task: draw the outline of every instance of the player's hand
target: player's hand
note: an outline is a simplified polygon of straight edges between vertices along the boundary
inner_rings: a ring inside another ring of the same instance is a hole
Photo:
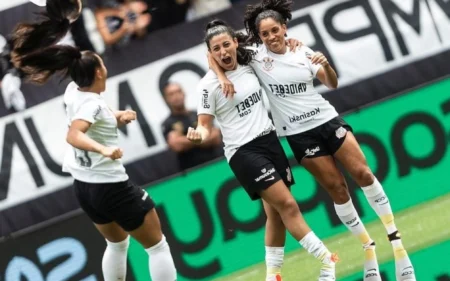
[[[296,39],[292,38],[286,40],[286,45],[289,47],[290,51],[295,52],[297,48],[300,48],[303,44],[302,42]]]
[[[232,98],[236,92],[233,84],[228,78],[219,78],[220,86],[221,84],[222,91],[225,96],[225,97],[229,97]]]
[[[312,64],[319,64],[325,67],[329,65],[328,59],[320,52],[316,52],[311,56],[308,57],[311,61]]]
[[[120,122],[125,124],[129,124],[131,121],[136,120],[136,112],[131,110],[127,110],[123,113],[122,113],[119,119]]]
[[[190,141],[196,144],[200,144],[202,141],[202,137],[200,132],[196,130],[191,127],[188,128],[187,139]]]
[[[115,160],[123,157],[123,150],[117,147],[105,147],[99,152],[105,157],[113,159],[111,160]]]

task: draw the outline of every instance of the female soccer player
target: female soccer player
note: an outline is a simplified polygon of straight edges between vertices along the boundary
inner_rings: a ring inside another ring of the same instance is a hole
[[[365,251],[364,281],[380,281],[380,277],[375,252],[375,244],[367,232],[354,207],[350,197],[345,179],[336,166],[336,160],[340,162],[361,187],[367,199],[385,226],[394,251],[398,281],[415,280],[414,270],[407,253],[402,244],[387,195],[367,164],[365,157],[352,133],[352,129],[343,119],[339,118],[335,108],[314,89],[313,80],[316,76],[328,88],[336,88],[338,83],[336,74],[323,54],[314,52],[305,46],[293,53],[286,48],[284,37],[287,31],[286,22],[292,18],[290,0],[264,0],[259,5],[248,6],[245,15],[245,23],[250,43],[260,44],[251,66],[260,80],[269,100],[275,125],[280,136],[286,136],[298,162],[306,168],[327,191],[335,202],[336,213],[344,224],[361,242]],[[284,235],[272,238],[272,245],[277,245],[276,249],[268,248],[266,260],[269,271],[273,267],[281,270],[284,242]],[[210,60],[212,69],[216,72],[227,95],[234,93],[233,81],[229,81],[219,65]],[[278,250],[277,259],[271,256]],[[239,92],[241,85],[234,85]],[[278,260],[277,264],[270,262],[270,260]]]
[[[198,108],[198,125],[196,129],[188,128],[187,138],[195,143],[199,143],[208,138],[215,116],[217,119],[223,136],[225,155],[233,172],[252,200],[263,199],[264,207],[269,220],[274,217],[281,217],[282,221],[292,236],[310,253],[322,262],[319,281],[335,280],[335,264],[337,257],[329,251],[311,230],[304,220],[297,203],[289,191],[289,187],[294,183],[288,161],[274,130],[273,125],[263,104],[261,87],[255,73],[248,65],[252,59],[252,51],[246,49],[238,44],[242,34],[237,34],[228,26],[216,19],[207,25],[205,41],[209,51],[214,60],[226,71],[226,76],[238,86],[239,92],[235,95],[233,100],[227,100],[221,93],[219,89],[220,84],[214,72],[210,71],[202,78],[198,86],[199,103]],[[281,280],[274,273],[271,280]]]
[[[118,125],[124,125],[136,119],[136,113],[132,111],[112,111],[107,105],[101,93],[105,90],[107,71],[101,58],[91,51],[81,52],[70,46],[59,45],[46,48],[22,57],[21,62],[22,66],[27,69],[27,77],[33,82],[44,84],[54,72],[62,72],[73,80],[68,86],[64,95],[69,128],[67,135],[67,141],[73,148],[69,150],[64,160],[63,170],[70,173],[74,179],[75,194],[82,208],[92,220],[98,230],[106,240],[107,246],[103,258],[102,267],[105,281],[126,280],[127,254],[130,235],[142,244],[149,256],[149,270],[153,281],[176,281],[176,271],[168,244],[162,232],[158,216],[154,208],[154,204],[147,192],[131,183],[120,159],[123,152],[118,146]]]

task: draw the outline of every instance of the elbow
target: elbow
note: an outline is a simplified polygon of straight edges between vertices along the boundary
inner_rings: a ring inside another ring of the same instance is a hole
[[[74,138],[73,133],[69,131],[66,136],[66,142],[73,146],[74,142]]]
[[[337,89],[338,87],[338,81],[334,82],[329,84],[331,85],[327,86],[331,89]]]

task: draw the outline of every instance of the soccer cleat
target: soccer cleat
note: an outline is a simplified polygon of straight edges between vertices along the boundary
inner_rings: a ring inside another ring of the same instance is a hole
[[[282,281],[282,278],[280,274],[276,274],[274,275],[268,276],[266,279],[266,281]]]
[[[322,262],[322,266],[320,270],[319,281],[335,281],[336,279],[335,269],[335,265],[339,260],[339,258],[337,254],[333,253],[329,257],[325,257]]]

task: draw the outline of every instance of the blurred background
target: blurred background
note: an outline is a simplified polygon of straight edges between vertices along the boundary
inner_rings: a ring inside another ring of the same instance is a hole
[[[238,30],[243,29],[243,15],[246,5],[259,2],[252,0],[84,0],[84,11],[62,43],[101,53],[109,72],[105,97],[112,108],[136,110],[139,120],[121,130],[120,140],[126,166],[131,179],[148,190],[155,202],[179,272],[179,281],[196,280],[264,280],[264,232],[265,216],[260,202],[251,202],[234,177],[223,155],[220,136],[209,147],[195,148],[182,146],[171,137],[173,130],[182,136],[190,125],[195,125],[196,85],[207,70],[206,49],[203,39],[205,24],[213,18],[221,18]],[[293,19],[288,25],[288,36],[298,39],[313,49],[326,54],[339,76],[339,88],[330,92],[318,84],[320,91],[352,126],[373,170],[389,196],[404,243],[410,254],[419,281],[450,281],[450,181],[448,175],[450,164],[449,140],[450,120],[450,0],[295,0]],[[5,39],[19,21],[33,21],[41,8],[25,0],[0,0],[0,122],[0,281],[91,281],[102,280],[101,263],[105,242],[80,210],[71,187],[72,178],[60,170],[67,145],[65,141],[66,125],[62,95],[69,81],[56,78],[44,86],[26,84],[4,58],[8,56]],[[338,252],[342,261],[338,266],[338,280],[353,281],[362,280],[363,256],[359,243],[341,224],[327,195],[304,169],[297,164],[286,142],[281,140],[290,159],[297,183],[292,190],[309,224],[331,249]],[[384,229],[357,186],[347,177],[355,206],[377,244],[379,262],[384,281],[395,281],[394,260]],[[318,272],[316,263],[289,236],[283,274],[285,281],[314,280]],[[147,253],[133,240],[129,252],[128,280],[148,280]],[[133,28],[123,29],[124,21]]]

